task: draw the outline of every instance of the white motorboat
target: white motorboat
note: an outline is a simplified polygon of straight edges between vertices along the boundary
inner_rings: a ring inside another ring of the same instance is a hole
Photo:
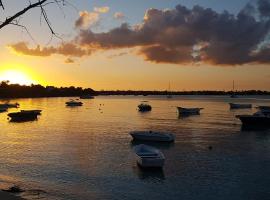
[[[66,105],[69,106],[81,106],[84,104],[82,102],[75,100],[71,99],[70,101],[66,102]]]
[[[195,114],[199,115],[200,114],[200,110],[204,109],[202,108],[189,108],[177,107],[178,111],[179,114],[184,115],[197,115]]]
[[[229,103],[230,107],[230,109],[243,109],[252,108],[252,104],[243,104]]]
[[[133,138],[135,140],[151,141],[158,142],[172,142],[176,139],[175,138],[174,134],[170,133],[154,131],[131,131],[130,134]]]
[[[134,147],[134,152],[136,153],[136,157],[138,165],[142,167],[156,167],[160,168],[164,166],[165,160],[165,158],[162,152],[155,148],[147,145],[141,144]]]

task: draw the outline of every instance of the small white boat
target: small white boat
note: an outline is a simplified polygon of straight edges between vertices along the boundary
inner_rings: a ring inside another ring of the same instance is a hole
[[[70,101],[66,102],[66,105],[69,106],[81,106],[84,104],[82,102],[75,100],[71,99]]]
[[[199,115],[200,114],[200,110],[204,109],[202,108],[189,108],[177,107],[178,111],[179,114],[184,115],[197,115],[195,114]]]
[[[158,142],[173,142],[175,140],[175,136],[171,133],[162,132],[154,131],[132,131],[129,133],[133,138],[135,140],[151,141]]]
[[[230,107],[230,109],[243,109],[252,108],[252,104],[243,104],[229,103]]]
[[[136,153],[136,157],[138,165],[142,167],[156,167],[160,168],[163,167],[165,162],[165,158],[162,152],[155,148],[147,145],[141,144],[134,147],[134,152]]]

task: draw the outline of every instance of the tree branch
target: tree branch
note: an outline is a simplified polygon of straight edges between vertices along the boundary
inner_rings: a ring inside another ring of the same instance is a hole
[[[0,0],[0,5],[3,9],[4,11],[4,6],[3,5],[2,0]]]
[[[27,7],[20,11],[14,15],[8,18],[6,18],[6,20],[1,24],[0,25],[0,29],[13,22],[12,21],[14,20],[25,13],[29,10],[36,7],[43,6],[41,5],[47,1],[48,0],[42,0],[40,1],[39,1],[33,4],[31,4]],[[3,8],[2,1],[0,1],[0,2],[0,6],[2,6]]]

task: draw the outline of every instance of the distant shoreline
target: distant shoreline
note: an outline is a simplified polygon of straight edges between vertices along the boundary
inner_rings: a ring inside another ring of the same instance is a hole
[[[210,95],[208,96],[219,95],[225,96],[236,95],[242,96],[249,95],[270,95],[270,91],[253,90],[235,91],[213,91],[209,90],[197,91],[160,91],[152,90],[154,91],[134,90],[104,90],[96,91],[90,88],[74,87],[75,86],[65,87],[61,87],[47,86],[45,87],[41,85],[34,85],[28,86],[16,84],[10,84],[6,81],[2,81],[0,84],[0,99],[15,98],[31,98],[54,97],[78,97],[88,95],[96,96],[101,95],[127,95],[132,96],[130,95],[136,96],[141,95],[145,96],[152,95],[176,96],[177,95]]]

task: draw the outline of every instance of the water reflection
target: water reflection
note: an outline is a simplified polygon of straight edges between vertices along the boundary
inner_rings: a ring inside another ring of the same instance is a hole
[[[241,131],[263,131],[270,130],[270,127],[268,126],[262,126],[248,125],[246,124],[241,126]]]
[[[162,183],[165,179],[165,177],[164,172],[162,168],[143,168],[138,165],[135,167],[134,165],[133,170],[134,174],[136,174],[140,180],[146,181],[149,182],[155,182]]]

